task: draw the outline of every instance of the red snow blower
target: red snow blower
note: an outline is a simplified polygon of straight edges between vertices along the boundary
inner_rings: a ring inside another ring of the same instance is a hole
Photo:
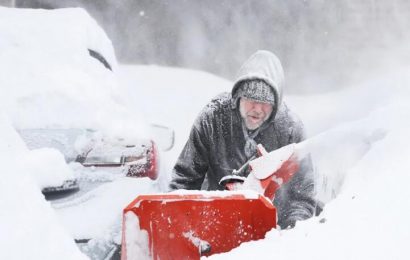
[[[229,191],[216,191],[212,192],[200,191],[177,191],[167,194],[145,195],[139,196],[123,210],[122,259],[153,259],[157,260],[186,259],[198,259],[203,256],[227,252],[247,241],[262,239],[269,230],[276,227],[276,209],[272,203],[276,190],[283,184],[289,181],[299,168],[298,159],[295,152],[295,145],[291,144],[268,154],[261,145],[257,146],[259,157],[249,162],[250,172],[247,178],[242,178],[236,175],[225,177],[221,181]]]

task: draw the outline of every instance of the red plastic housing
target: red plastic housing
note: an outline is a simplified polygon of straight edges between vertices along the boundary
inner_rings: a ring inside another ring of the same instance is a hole
[[[200,259],[201,254],[207,256],[218,253],[227,252],[247,241],[262,239],[269,230],[276,227],[276,209],[268,199],[260,195],[256,195],[255,198],[248,198],[244,195],[235,193],[231,195],[223,196],[210,195],[206,194],[192,194],[182,195],[168,194],[146,195],[139,196],[128,206],[124,210],[124,215],[131,212],[137,216],[139,220],[140,229],[148,232],[149,242],[149,251],[152,259]],[[138,256],[127,255],[127,249],[126,224],[124,220],[123,226],[122,259],[138,259]]]

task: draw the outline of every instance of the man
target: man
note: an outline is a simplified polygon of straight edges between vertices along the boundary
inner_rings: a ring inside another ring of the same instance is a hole
[[[196,189],[219,190],[224,188],[218,184],[221,178],[227,175],[231,175],[234,169],[238,169],[256,155],[256,146],[260,143],[269,152],[292,143],[298,143],[304,139],[303,125],[295,115],[290,111],[282,100],[282,90],[284,82],[284,74],[280,61],[273,53],[266,51],[257,51],[241,67],[231,93],[224,93],[216,97],[203,109],[193,126],[188,140],[174,168],[170,189]],[[278,212],[278,225],[282,228],[294,227],[296,221],[306,219],[312,216],[315,210],[314,189],[311,164],[308,158],[301,162],[300,169],[287,184],[283,185],[276,193],[274,203]]]

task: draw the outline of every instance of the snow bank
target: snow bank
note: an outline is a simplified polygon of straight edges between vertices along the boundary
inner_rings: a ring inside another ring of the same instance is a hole
[[[2,167],[0,174],[0,244],[2,249],[0,251],[0,259],[62,259],[87,259],[79,251],[72,239],[62,227],[57,219],[53,210],[45,200],[39,189],[37,184],[30,174],[32,169],[25,159],[25,155],[35,157],[40,155],[32,155],[16,132],[12,127],[10,121],[6,118],[4,114],[0,114],[0,135],[2,140],[0,146],[0,163]],[[45,163],[43,171],[48,169]],[[42,169],[38,164],[38,171]]]
[[[405,68],[367,83],[355,91],[347,90],[353,96],[343,95],[339,92],[325,95],[335,104],[344,102],[351,119],[360,119],[352,122],[334,121],[326,123],[337,126],[300,144],[300,149],[305,148],[313,152],[313,160],[316,164],[319,177],[327,177],[327,187],[333,188],[333,194],[321,215],[307,221],[297,223],[296,228],[289,230],[271,230],[264,240],[246,243],[228,253],[208,257],[212,259],[247,259],[251,258],[270,259],[410,259],[410,253],[407,244],[410,238],[410,204],[407,200],[410,195],[408,187],[410,166],[406,163],[410,154],[410,140],[407,136],[410,130],[410,106],[408,102],[410,95],[409,86],[410,82],[409,69]],[[305,108],[304,115],[323,109],[321,102],[315,103],[316,97],[304,97],[304,103],[298,105]],[[363,110],[354,116],[349,109],[350,96],[354,100],[363,100]],[[385,92],[389,95],[379,99],[372,99],[374,93]]]

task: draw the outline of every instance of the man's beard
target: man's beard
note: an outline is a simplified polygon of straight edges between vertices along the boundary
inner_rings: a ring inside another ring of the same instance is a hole
[[[260,120],[256,123],[252,122],[248,117],[250,116],[254,116],[260,118],[262,115],[262,113],[251,112],[247,113],[246,113],[245,109],[241,106],[239,108],[241,117],[244,121],[246,128],[250,130],[254,130],[258,128],[267,120],[270,115],[270,113],[265,115],[265,117]]]

